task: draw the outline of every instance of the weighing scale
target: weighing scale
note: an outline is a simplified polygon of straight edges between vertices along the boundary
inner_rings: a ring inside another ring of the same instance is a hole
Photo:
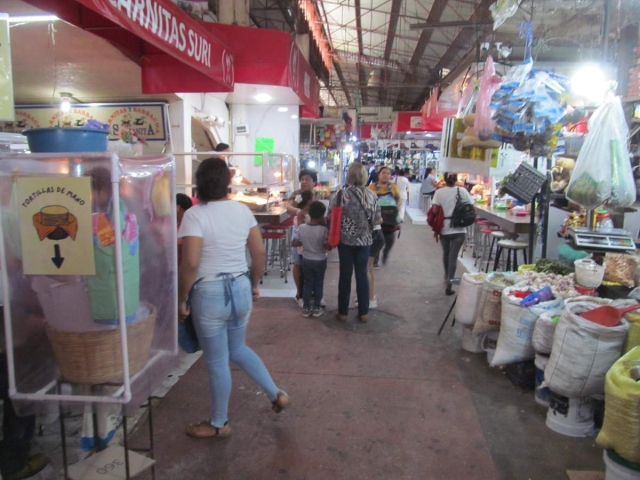
[[[599,229],[593,230],[586,227],[573,228],[571,226],[568,230],[568,234],[576,247],[587,250],[604,251],[616,251],[620,252],[635,251],[636,247],[635,243],[629,232],[622,229]]]

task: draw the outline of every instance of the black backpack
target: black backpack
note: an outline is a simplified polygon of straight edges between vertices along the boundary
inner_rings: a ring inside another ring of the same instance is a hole
[[[459,186],[457,190],[456,204],[454,210],[450,218],[451,228],[460,228],[467,227],[474,224],[476,219],[476,211],[474,205],[467,200],[462,200],[459,191]]]

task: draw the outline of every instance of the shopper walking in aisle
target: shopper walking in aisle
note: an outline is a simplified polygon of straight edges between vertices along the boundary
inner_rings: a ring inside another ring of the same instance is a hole
[[[179,318],[181,322],[191,313],[200,344],[207,364],[213,406],[210,419],[187,427],[187,434],[194,437],[228,437],[231,433],[227,416],[232,383],[229,360],[233,361],[259,385],[272,403],[272,410],[279,412],[290,404],[288,396],[276,386],[261,359],[245,344],[245,335],[252,309],[252,302],[259,298],[258,284],[263,272],[266,254],[259,227],[249,208],[236,201],[227,199],[227,190],[231,181],[229,168],[222,159],[208,158],[201,163],[196,173],[196,180],[199,204],[185,212],[179,235],[183,240],[183,256],[179,271]],[[247,247],[251,256],[251,267],[249,272],[245,251]]]
[[[369,301],[369,287],[367,275],[367,266],[369,253],[373,240],[372,236],[373,226],[381,223],[381,213],[375,193],[364,186],[367,180],[367,169],[360,163],[354,162],[349,166],[347,174],[347,187],[342,190],[334,197],[332,206],[343,206],[340,241],[338,248],[340,264],[337,319],[341,321],[346,321],[348,312],[351,290],[351,279],[355,270],[357,299],[358,299],[358,319],[363,322],[368,321]]]
[[[456,186],[457,178],[457,174],[445,175],[446,186],[436,191],[433,198],[432,205],[442,209],[444,216],[444,225],[439,237],[443,253],[443,262],[445,275],[445,291],[446,295],[453,295],[452,284],[457,267],[457,258],[465,239],[466,232],[466,228],[455,228],[451,226],[451,219],[457,203],[458,196],[464,201],[473,203],[473,199],[469,193],[465,188]]]
[[[382,253],[382,265],[386,264],[400,227],[399,207],[402,202],[397,185],[391,182],[391,170],[387,167],[382,167],[379,173],[378,182],[369,186],[369,189],[373,191],[377,195],[379,204],[381,211],[382,225],[381,225],[385,243]]]
[[[326,207],[321,201],[315,201],[310,204],[308,211],[310,217],[308,221],[298,227],[297,236],[293,243],[293,247],[302,247],[302,266],[304,278],[303,300],[303,317],[313,316],[318,317],[324,313],[321,304],[325,274],[327,266],[327,242],[328,232],[325,219]],[[312,295],[314,299],[313,309],[311,305]]]
[[[401,201],[399,208],[399,218],[401,222],[404,222],[405,212],[407,207],[409,203],[409,193],[411,173],[411,168],[405,168],[396,178],[396,185],[397,185]]]
[[[300,188],[293,193],[287,209],[287,213],[292,216],[297,217],[301,210],[297,205],[303,201],[302,192],[312,192],[317,183],[317,172],[305,169],[299,172],[299,178]],[[292,272],[297,291],[296,292],[295,300],[302,308],[303,287],[301,257],[296,248],[292,248],[292,259],[293,267]]]

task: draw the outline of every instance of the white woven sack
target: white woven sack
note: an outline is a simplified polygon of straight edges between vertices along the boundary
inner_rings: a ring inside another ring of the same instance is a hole
[[[518,275],[495,272],[488,275],[483,285],[482,291],[479,302],[473,334],[482,334],[499,330],[501,317],[502,292],[505,287],[515,285],[519,279]]]
[[[464,325],[473,325],[476,319],[478,307],[481,297],[483,284],[487,274],[481,273],[464,273],[462,278],[456,301],[455,311],[454,313],[456,321]]]
[[[580,398],[604,393],[605,374],[621,355],[624,343],[629,327],[628,321],[623,318],[617,327],[606,327],[587,320],[578,315],[583,312],[594,308],[591,302],[580,303],[573,301],[566,307],[556,329],[550,360],[545,370],[545,380],[542,386],[547,386],[554,392],[570,398]]]
[[[496,366],[534,359],[535,353],[532,343],[532,338],[535,325],[538,318],[541,314],[549,310],[556,310],[563,306],[563,298],[558,296],[554,299],[528,307],[520,306],[521,299],[510,294],[516,290],[522,290],[533,293],[534,289],[530,287],[508,287],[502,291],[502,310],[500,332],[497,344],[496,352],[491,363],[492,366]]]
[[[557,324],[553,322],[552,317],[563,314],[563,310],[558,309],[547,311],[541,314],[536,323],[533,334],[532,343],[534,350],[538,353],[545,355],[549,355],[551,352],[553,344],[554,336]]]
[[[537,353],[536,352],[535,358],[535,362],[534,360],[535,367],[543,371],[544,371],[547,365],[549,360],[548,356]]]

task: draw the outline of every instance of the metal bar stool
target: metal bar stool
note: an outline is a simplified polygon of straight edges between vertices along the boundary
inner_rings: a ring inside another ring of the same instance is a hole
[[[488,273],[489,266],[492,261],[493,252],[497,242],[501,240],[515,240],[518,238],[518,234],[507,232],[500,230],[496,230],[491,232],[491,241],[489,249],[489,254],[486,263],[485,273]],[[504,266],[504,258],[503,260],[503,268]]]
[[[277,261],[279,264],[281,277],[284,278],[285,283],[288,283],[288,275],[287,273],[290,269],[292,230],[295,218],[291,216],[283,222],[276,224],[269,224],[263,225],[263,238],[267,252],[264,275],[268,275],[268,267],[274,265]],[[263,283],[262,278],[260,283]]]
[[[524,259],[524,264],[527,264],[527,255],[526,251],[528,247],[528,243],[515,241],[516,240],[500,240],[498,243],[498,249],[496,255],[494,266],[494,271],[497,271],[500,260],[503,250],[506,250],[507,259],[505,271],[512,271],[512,265],[511,261],[513,256],[513,271],[517,271],[518,266],[517,257],[518,251],[521,251]]]

